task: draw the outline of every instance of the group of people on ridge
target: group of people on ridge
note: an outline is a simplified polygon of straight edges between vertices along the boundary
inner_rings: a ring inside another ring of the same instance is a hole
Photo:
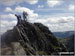
[[[22,23],[22,20],[20,15],[15,14],[15,16],[16,16],[18,21],[17,25]],[[26,21],[27,21],[28,12],[27,14],[27,12],[23,12],[23,20]]]

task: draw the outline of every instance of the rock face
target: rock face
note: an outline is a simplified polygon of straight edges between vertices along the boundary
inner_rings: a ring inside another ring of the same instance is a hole
[[[60,52],[62,52],[67,51],[67,50],[64,45],[57,40],[53,34],[47,27],[40,23],[34,23],[34,24],[26,22],[22,22],[24,23],[17,25],[19,26],[15,26],[12,30],[7,31],[6,33],[1,36],[1,50],[2,48],[1,52],[2,50],[1,54],[4,55],[43,55],[58,54]]]

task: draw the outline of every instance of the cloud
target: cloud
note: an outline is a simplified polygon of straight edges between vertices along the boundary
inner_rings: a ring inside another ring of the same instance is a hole
[[[11,11],[10,12],[17,13],[21,13],[22,15],[23,11],[27,12],[29,16],[28,15],[29,20],[28,18],[29,21],[33,19],[34,17],[34,19],[38,17],[38,14],[33,12],[35,11],[28,8],[19,6],[17,6],[13,11],[10,7]],[[10,18],[15,19],[15,18],[14,14],[10,14],[6,15],[3,15],[0,17],[4,19],[5,18]],[[7,7],[5,11],[7,10],[8,7]],[[7,11],[8,12],[10,11]]]
[[[47,16],[49,17],[43,18],[42,17],[36,20],[35,21],[35,22],[39,22],[46,23],[55,24],[66,23],[73,22],[74,21],[74,17],[72,16],[65,16],[55,17],[51,17]]]
[[[75,9],[75,5],[71,4],[70,4],[68,8],[70,11],[74,11]]]
[[[38,5],[38,8],[43,8],[45,6],[43,5]]]
[[[0,4],[2,4],[8,6],[14,5],[16,2],[16,0],[0,0]]]
[[[49,7],[53,7],[61,4],[62,2],[62,0],[47,0],[47,3]]]
[[[3,15],[0,15],[2,20],[3,20],[1,24],[1,28],[6,30],[2,30],[3,32],[7,31],[8,29],[12,29],[14,25],[15,26],[18,23],[16,21],[18,20],[16,18],[15,16],[14,13],[17,13],[17,14],[20,13],[21,14],[23,11],[26,11],[29,14],[28,21],[34,23],[34,22],[38,22],[41,23],[49,27],[49,28],[52,32],[56,32],[56,31],[70,31],[70,30],[74,30],[74,27],[73,27],[74,26],[74,16],[69,15],[69,16],[68,15],[66,16],[66,15],[63,15],[63,16],[51,16],[49,15],[48,17],[47,15],[43,15],[43,16],[39,15],[38,14],[34,12],[34,10],[31,10],[32,9],[26,8],[26,7],[21,7],[21,6],[19,6],[13,9],[12,9],[9,7],[13,11],[10,11],[10,12],[13,12],[13,14],[3,14]],[[11,21],[9,21],[11,19]],[[7,20],[5,21],[5,20]],[[8,7],[7,7],[8,8]],[[3,19],[4,19],[4,20]],[[9,24],[10,23],[10,24]],[[7,29],[6,29],[7,28]]]
[[[48,16],[50,17],[46,16],[48,17],[40,17],[39,19],[35,20],[33,19],[32,22],[34,20],[34,22],[38,22],[43,24],[49,27],[49,29],[53,32],[57,32],[60,31],[58,32],[63,31],[69,31],[74,30],[74,16],[62,16],[58,17],[60,16],[56,17],[52,16],[53,17]]]
[[[4,15],[0,15],[1,20],[15,20],[16,18],[14,14],[2,14]]]
[[[23,11],[29,12],[32,13],[34,11],[29,9],[29,8],[17,6],[14,11],[14,12],[23,13]]]
[[[2,14],[0,15],[1,23],[1,32],[0,33],[3,33],[7,31],[8,30],[12,29],[17,23],[17,19],[14,14],[15,13],[20,14],[18,13],[22,14],[23,12],[24,11],[25,11],[29,14],[28,19],[28,21],[33,22],[32,20],[36,20],[36,19],[38,16],[38,14],[33,12],[35,11],[28,8],[24,7],[17,6],[19,7],[17,7],[13,9],[9,8],[11,7],[6,7],[5,12],[14,12],[12,14],[8,13],[10,14]],[[4,29],[4,30],[3,31],[3,29]]]
[[[7,6],[11,6],[17,4],[24,2],[26,2],[30,4],[35,4],[39,1],[37,0],[0,0],[0,4],[6,5]]]
[[[0,23],[1,21],[0,27],[1,25],[0,29],[1,27],[0,34],[1,34],[7,31],[8,30],[12,29],[17,23],[17,20],[15,16],[13,15],[15,14],[6,14],[4,15],[0,15],[1,16],[0,20],[1,18]]]
[[[26,2],[30,4],[35,4],[39,1],[37,0],[23,0]]]
[[[29,18],[30,22],[35,23],[33,22],[38,22],[43,24],[49,27],[49,29],[53,32],[57,32],[60,31],[58,32],[63,31],[69,31],[74,30],[74,16],[62,16],[58,17],[60,16],[56,17],[52,16],[51,18],[51,16],[43,17],[39,15],[39,18],[38,19],[34,18],[30,18],[30,20]],[[10,29],[11,29],[17,24],[17,20],[10,21],[6,20],[1,20],[1,32],[5,32]],[[9,23],[10,23],[10,24],[9,25]]]
[[[5,12],[13,12],[11,8],[9,7],[8,6],[5,10]]]
[[[13,14],[10,14],[0,15],[2,19],[16,19],[16,18],[14,14],[15,13],[20,14],[18,13],[22,14],[24,10],[26,12],[27,12],[29,16],[28,15],[29,20],[36,19],[38,16],[38,14],[33,11],[35,10],[32,10],[26,7],[17,6],[16,8],[12,9],[10,7],[6,7],[5,11],[8,12],[13,12]]]
[[[12,29],[14,25],[15,26],[17,23],[17,21],[16,20],[12,21],[5,20],[1,20],[1,29],[0,33],[3,33],[7,31],[8,30]]]
[[[7,26],[8,27],[13,26],[18,22],[16,20],[12,21],[5,20],[1,20],[1,23],[2,27],[6,27]],[[10,24],[9,25],[9,23],[10,23]]]
[[[61,24],[48,24],[49,29],[53,32],[58,32],[69,31],[73,31],[74,29],[74,24],[72,23],[65,23]]]

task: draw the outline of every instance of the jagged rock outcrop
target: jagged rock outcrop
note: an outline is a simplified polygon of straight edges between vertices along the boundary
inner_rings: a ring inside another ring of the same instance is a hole
[[[7,31],[6,33],[1,36],[1,41],[2,45],[1,46],[2,50],[1,54],[4,55],[9,54],[12,55],[10,54],[15,55],[43,55],[58,54],[60,52],[62,52],[67,51],[66,47],[56,39],[52,32],[48,29],[49,28],[40,23],[34,23],[34,24],[26,22],[22,22],[24,23],[17,25],[19,26],[15,26],[12,30]]]

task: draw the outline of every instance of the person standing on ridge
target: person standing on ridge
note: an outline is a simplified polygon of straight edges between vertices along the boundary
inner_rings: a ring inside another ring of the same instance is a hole
[[[21,16],[19,14],[19,22],[21,25],[22,21]]]
[[[24,21],[28,21],[27,20],[28,13],[27,12],[23,12],[23,17]]]
[[[19,14],[19,16],[15,14],[15,15],[17,18],[17,23],[18,21],[17,25],[20,24],[21,24],[22,20],[21,21],[21,16]]]

